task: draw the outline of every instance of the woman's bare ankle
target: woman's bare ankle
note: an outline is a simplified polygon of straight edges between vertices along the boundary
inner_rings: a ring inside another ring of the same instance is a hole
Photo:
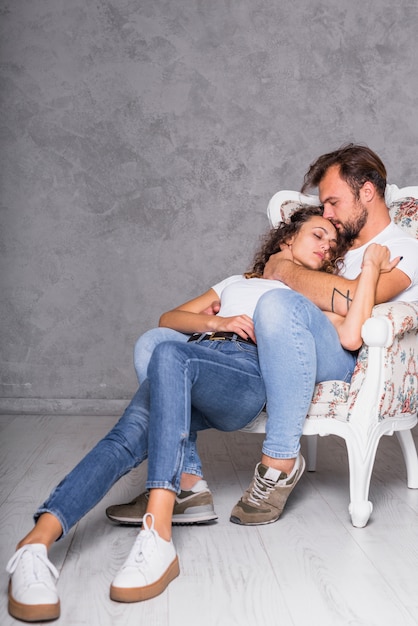
[[[55,516],[49,513],[43,513],[38,519],[34,527],[17,545],[17,550],[27,544],[43,544],[49,549],[62,534],[63,530],[61,524]]]
[[[151,513],[154,518],[154,527],[162,539],[169,541],[171,540],[172,532],[172,513],[175,500],[175,492],[165,489],[155,488],[157,489],[151,489],[146,513]]]

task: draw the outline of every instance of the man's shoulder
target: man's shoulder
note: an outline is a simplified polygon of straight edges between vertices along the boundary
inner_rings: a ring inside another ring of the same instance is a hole
[[[398,243],[402,242],[413,247],[418,245],[418,240],[411,235],[400,227],[395,222],[391,221],[389,225],[368,243],[376,242],[389,247],[391,243]]]
[[[352,249],[347,252],[344,259],[344,265],[340,274],[346,278],[353,279],[357,277],[361,270],[361,266],[364,253],[367,247],[374,242],[388,247],[391,252],[392,257],[401,256],[405,257],[397,267],[404,271],[411,279],[416,272],[416,268],[418,264],[418,241],[393,222],[391,222],[382,231],[361,247]]]
[[[416,241],[416,240],[412,234],[405,229],[403,228],[397,223],[392,220],[391,221],[389,225],[389,233],[390,233],[408,238],[409,238]]]

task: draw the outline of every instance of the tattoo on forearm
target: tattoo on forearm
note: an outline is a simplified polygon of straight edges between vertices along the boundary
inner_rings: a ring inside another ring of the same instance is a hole
[[[348,289],[346,294],[344,294],[336,288],[334,288],[332,294],[331,311],[335,313],[335,307],[334,305],[336,297],[339,296],[345,300],[347,309],[348,312],[350,305],[351,301],[352,303],[352,299],[350,296],[350,292]]]

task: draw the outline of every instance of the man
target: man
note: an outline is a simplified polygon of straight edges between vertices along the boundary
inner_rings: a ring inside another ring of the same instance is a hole
[[[345,258],[345,265],[341,276],[313,272],[292,262],[291,247],[271,257],[264,272],[265,278],[282,280],[291,290],[273,290],[260,299],[254,318],[260,363],[267,391],[269,416],[260,464],[256,466],[252,482],[231,513],[231,522],[250,525],[274,522],[279,518],[288,497],[303,473],[304,461],[300,454],[300,438],[316,382],[340,378],[342,347],[336,340],[335,330],[327,316],[346,314],[355,291],[365,248],[373,242],[388,246],[393,257],[403,256],[402,261],[390,273],[382,274],[377,285],[376,303],[394,299],[418,300],[418,243],[392,223],[384,198],[386,183],[386,170],[380,158],[367,147],[351,144],[316,159],[305,176],[302,192],[318,187],[320,200],[324,207],[324,214],[350,243],[350,249]],[[212,497],[201,474],[194,438],[189,444],[185,462],[181,493],[176,500],[173,522],[208,521],[213,511]],[[106,511],[110,518],[120,522],[141,523],[146,507],[147,494],[141,494],[129,504],[110,507]],[[167,329],[154,329],[139,340],[136,350],[137,372],[140,363],[146,365],[150,352],[157,343],[166,339]],[[187,336],[176,333],[178,339],[186,342]],[[352,371],[346,371],[345,380],[350,381]],[[292,354],[292,359],[282,357]]]
[[[249,487],[232,511],[231,521],[246,525],[270,523],[279,518],[288,497],[303,473],[304,461],[300,454],[300,441],[304,421],[308,412],[315,384],[325,380],[342,379],[336,373],[341,363],[341,352],[336,347],[329,317],[337,315],[345,317],[355,292],[365,250],[371,242],[387,246],[391,253],[391,258],[402,256],[401,262],[391,272],[381,274],[376,289],[376,303],[392,300],[418,300],[418,241],[407,235],[391,221],[384,197],[386,186],[386,170],[380,158],[367,147],[350,144],[334,152],[319,157],[306,173],[302,192],[312,187],[318,187],[320,201],[324,208],[324,217],[329,219],[351,245],[344,259],[344,268],[341,276],[315,272],[292,263],[291,250],[273,255],[267,263],[264,277],[283,281],[291,290],[276,290],[264,295],[259,301],[254,317],[260,365],[266,388],[268,418],[261,462],[256,466],[253,479]],[[351,372],[347,372],[346,381],[351,379]]]

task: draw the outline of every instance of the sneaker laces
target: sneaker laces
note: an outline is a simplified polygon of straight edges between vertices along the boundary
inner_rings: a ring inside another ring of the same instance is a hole
[[[25,566],[23,570],[26,582],[28,585],[36,583],[44,583],[50,586],[50,573],[57,581],[59,574],[55,567],[43,553],[34,551],[29,547],[30,543],[21,547],[13,556],[9,561],[6,567],[6,571],[12,575],[15,571],[21,559],[23,559],[23,563]]]
[[[123,566],[124,568],[129,567],[138,567],[138,565],[143,565],[147,564],[157,545],[158,532],[154,528],[154,516],[150,513],[145,513],[143,520],[143,528],[138,535],[132,548]],[[151,522],[149,526],[148,522],[148,517],[151,518]]]
[[[248,496],[248,501],[256,506],[260,506],[261,503],[269,497],[270,493],[274,490],[277,485],[277,482],[271,479],[265,477],[261,477],[257,469],[254,476],[253,483],[250,493]]]

